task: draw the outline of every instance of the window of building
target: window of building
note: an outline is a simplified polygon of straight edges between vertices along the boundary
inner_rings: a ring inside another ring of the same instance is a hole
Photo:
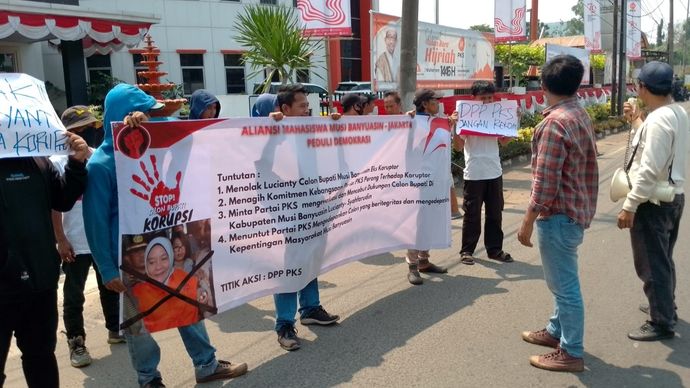
[[[86,58],[87,71],[89,83],[100,83],[105,82],[105,80],[112,77],[112,69],[110,55],[105,55],[95,54],[91,56]]]
[[[361,41],[360,10],[359,1],[351,1],[351,26],[353,35],[351,39],[341,40],[340,44],[341,56],[341,81],[363,81],[362,74]]]
[[[224,61],[226,80],[226,92],[229,94],[241,94],[246,92],[245,83],[245,69],[244,65],[241,61],[241,54],[224,54]]]
[[[4,52],[0,51],[0,72],[19,72],[17,61],[17,54],[13,52]]]
[[[260,0],[260,4],[277,5],[277,0]]]
[[[301,83],[310,83],[310,76],[309,69],[296,69],[296,82]]]
[[[141,61],[144,61],[145,59],[142,54],[134,53],[133,55],[132,53],[133,64],[135,75],[136,83],[141,84],[147,83],[148,81],[144,78],[139,75],[138,72],[147,70],[149,69],[145,66],[141,64]]]
[[[180,54],[180,63],[182,71],[183,86],[184,94],[187,95],[191,95],[195,90],[204,88],[204,67],[203,54]]]

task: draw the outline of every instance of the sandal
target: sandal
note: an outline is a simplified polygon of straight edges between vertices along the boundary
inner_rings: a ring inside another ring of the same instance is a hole
[[[461,263],[468,265],[474,265],[475,263],[475,259],[471,254],[467,253],[461,253]]]
[[[511,255],[505,252],[506,251],[502,251],[497,255],[493,256],[489,256],[489,258],[495,260],[507,263],[513,262],[514,260]]]

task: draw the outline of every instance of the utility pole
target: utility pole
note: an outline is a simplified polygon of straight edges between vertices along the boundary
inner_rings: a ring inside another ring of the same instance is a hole
[[[673,60],[674,38],[674,1],[672,0],[670,2],[669,20],[668,33],[668,56],[669,60],[668,62],[673,69]]]
[[[687,53],[687,38],[688,32],[687,34],[686,28],[688,28],[688,25],[690,17],[690,3],[686,2],[686,19],[684,23],[683,24],[683,47],[682,68],[683,82],[685,82],[684,79],[685,73],[685,65]]]
[[[416,77],[418,34],[418,18],[419,0],[403,0],[402,4],[401,27],[400,77],[399,85],[404,109],[410,109],[413,104],[414,95],[416,88]]]
[[[613,15],[612,38],[612,46],[611,89],[611,93],[610,116],[617,116],[617,83],[617,77],[616,75],[618,67],[618,44],[619,40],[618,36],[619,2],[621,0],[613,0]]]
[[[530,27],[530,41],[534,41],[538,39],[538,0],[531,0]]]
[[[627,35],[627,0],[622,0],[623,6],[620,13],[620,28],[619,32],[620,38],[619,50],[618,83],[618,93],[616,101],[618,115],[623,115],[623,105],[627,92],[627,83],[626,68],[627,60],[626,55]]]

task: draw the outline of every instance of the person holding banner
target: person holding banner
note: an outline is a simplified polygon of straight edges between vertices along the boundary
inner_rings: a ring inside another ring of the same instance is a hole
[[[221,107],[220,103],[216,97],[208,91],[204,89],[198,89],[190,96],[190,106],[189,119],[211,119],[218,118],[220,113]]]
[[[84,289],[90,267],[95,265],[85,236],[82,213],[82,204],[80,199],[75,204],[72,210],[64,213],[53,211],[52,216],[58,251],[62,260],[62,267],[65,277],[63,288],[64,301],[63,306],[63,318],[70,354],[70,362],[73,367],[81,367],[89,365],[92,361],[91,357],[85,345],[86,334],[84,326],[83,309],[85,300],[84,295]],[[119,334],[119,294],[106,289],[96,268],[96,277],[102,309],[108,334],[108,344],[115,344],[124,342],[124,337]],[[86,106],[75,106],[67,109],[63,112],[61,119],[67,130],[76,133],[81,137],[92,128],[101,128],[101,123]],[[68,155],[54,155],[49,158],[56,168],[62,173],[68,161]],[[88,156],[92,155],[93,149],[89,148]]]
[[[337,322],[341,317],[327,312],[320,303],[318,281],[316,277],[298,292],[274,294],[274,301],[276,309],[276,321],[275,330],[278,336],[277,340],[282,349],[289,351],[299,350],[301,345],[294,326],[296,321],[295,316],[298,311],[297,305],[299,300],[300,323],[304,325],[331,325]],[[263,116],[268,116],[281,121],[284,116],[288,117],[297,116],[309,116],[309,103],[307,99],[307,92],[301,84],[292,84],[281,88],[274,100],[272,95],[263,94],[257,99],[253,111]],[[279,112],[270,111],[272,106],[277,106]],[[286,258],[297,253],[293,252],[286,252]]]
[[[435,265],[429,261],[429,250],[407,249],[406,260],[408,267],[408,281],[414,285],[419,285],[423,284],[423,279],[419,273],[448,273],[447,268]],[[415,114],[422,116],[435,116],[439,114],[439,103],[438,99],[443,97],[430,89],[420,89],[415,94],[413,102],[415,106]]]
[[[359,94],[355,93],[349,93],[344,96],[341,101],[343,108],[343,115],[348,116],[364,115],[364,106],[367,100]]]
[[[131,127],[137,127],[143,122],[148,120],[147,112],[153,109],[161,109],[163,105],[133,85],[119,84],[109,91],[105,99],[104,123],[106,132],[104,142],[95,152],[88,163],[89,180],[83,202],[84,221],[87,238],[105,285],[110,290],[121,293],[128,291],[118,270],[119,224],[119,214],[112,128],[110,124],[120,121]],[[178,329],[195,368],[196,381],[199,383],[236,377],[246,373],[248,366],[244,363],[236,364],[216,359],[215,349],[211,344],[203,320]],[[149,332],[145,330],[135,334],[125,330],[125,334],[132,364],[137,373],[139,384],[143,387],[163,387],[161,375],[157,368],[160,360],[160,348]],[[131,301],[125,294],[125,308]]]
[[[0,159],[0,283],[0,306],[3,316],[0,322],[0,386],[4,385],[6,377],[4,371],[13,335],[22,354],[22,367],[27,385],[31,388],[54,388],[59,386],[59,375],[55,351],[57,340],[58,314],[57,291],[61,261],[56,248],[56,242],[51,219],[51,210],[63,212],[70,210],[84,191],[87,181],[85,165],[88,153],[88,147],[85,141],[75,133],[65,132],[67,146],[74,152],[69,157],[62,175],[46,157],[5,157]]]
[[[536,220],[539,247],[546,284],[554,296],[555,305],[554,312],[544,329],[537,331],[526,331],[522,333],[523,340],[533,344],[555,348],[553,352],[530,357],[530,364],[538,368],[555,371],[580,372],[584,370],[583,350],[584,318],[584,309],[578,273],[577,250],[583,239],[585,229],[589,227],[596,211],[598,187],[598,172],[596,142],[592,123],[586,111],[579,105],[576,94],[584,72],[584,67],[581,61],[571,55],[559,55],[548,61],[542,68],[541,82],[549,107],[543,112],[544,118],[535,129],[532,145],[532,182],[530,200],[518,234],[518,240],[523,246],[532,247],[531,239],[534,225]]]
[[[482,206],[485,205],[484,243],[487,254],[490,259],[496,260],[507,263],[513,261],[513,257],[502,249],[504,234],[502,228],[502,213],[504,205],[502,171],[498,144],[505,145],[512,139],[508,137],[478,136],[460,135],[456,137],[456,146],[462,148],[465,159],[465,167],[463,173],[463,209],[465,214],[462,228],[461,263],[472,266],[475,262],[474,253],[481,234],[481,228]],[[494,102],[495,87],[493,83],[488,81],[475,81],[470,89],[474,100],[481,101],[485,104]]]

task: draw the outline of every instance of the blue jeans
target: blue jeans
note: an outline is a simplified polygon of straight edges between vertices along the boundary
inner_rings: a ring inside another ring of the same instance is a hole
[[[537,227],[539,246],[546,283],[549,289],[553,293],[555,301],[554,313],[546,327],[547,331],[554,337],[560,339],[560,345],[570,356],[583,358],[584,309],[578,274],[577,255],[577,249],[583,240],[584,228],[566,215],[557,214],[544,219],[537,219]]]
[[[202,378],[210,375],[214,373],[218,365],[215,355],[215,348],[211,345],[203,320],[194,324],[187,326],[178,328],[182,340],[195,368],[195,374],[196,378]],[[160,361],[160,349],[157,343],[149,333],[137,335],[132,335],[125,331],[126,338],[132,364],[138,375],[138,382],[142,386],[161,375],[157,368]]]
[[[287,325],[294,326],[295,322],[295,316],[297,312],[297,300],[299,296],[299,307],[300,316],[303,317],[320,306],[318,283],[316,278],[298,292],[288,293],[274,294],[274,300],[276,308],[276,321],[275,330],[279,331],[283,326]]]

